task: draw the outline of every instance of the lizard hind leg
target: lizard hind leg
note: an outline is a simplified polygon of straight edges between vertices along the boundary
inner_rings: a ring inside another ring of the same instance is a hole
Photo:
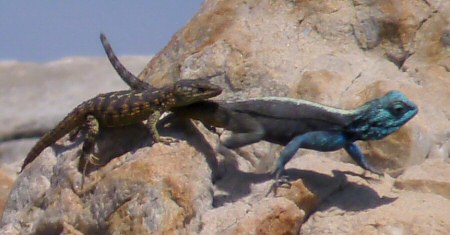
[[[86,126],[87,130],[84,142],[82,148],[82,150],[78,168],[82,173],[81,187],[83,187],[84,181],[84,179],[89,162],[90,163],[94,165],[99,165],[98,162],[98,158],[92,155],[93,150],[95,142],[99,132],[99,123],[97,119],[93,116],[89,114],[86,118]]]
[[[265,130],[261,123],[260,123],[254,118],[248,115],[234,115],[235,120],[236,119],[240,121],[236,122],[232,122],[228,123],[226,129],[232,131],[231,136],[226,137],[221,143],[226,147],[232,149],[238,148],[258,142],[264,138],[265,134]]]

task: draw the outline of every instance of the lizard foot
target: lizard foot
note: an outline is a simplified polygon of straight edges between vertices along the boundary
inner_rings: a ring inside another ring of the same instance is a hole
[[[273,190],[275,197],[277,194],[278,187],[279,188],[285,188],[289,189],[290,188],[292,184],[290,183],[289,178],[288,176],[281,176],[280,178],[275,180],[275,181],[271,186],[269,190],[265,196],[267,197]]]
[[[99,162],[99,158],[91,154],[86,158],[88,158],[84,163],[82,174],[81,183],[81,187],[80,191],[85,191],[84,188],[85,179],[87,171],[88,165],[89,164],[95,165],[97,166],[102,165]]]
[[[160,136],[156,142],[162,143],[167,145],[171,145],[169,144],[177,142],[179,141],[175,138],[171,137],[164,137]]]
[[[99,158],[91,154],[90,155],[88,158],[88,161],[90,164],[98,166],[102,164],[99,163],[100,159]]]
[[[373,169],[375,168],[369,167],[371,168],[366,170],[368,171],[379,176],[383,176],[385,174],[383,172]]]
[[[381,172],[373,169],[372,167],[370,170],[364,170],[363,175],[366,180],[370,182],[380,182],[382,178],[380,177],[384,176],[384,173]],[[366,173],[369,172],[378,176],[377,178],[371,177],[370,176],[368,177]]]
[[[383,176],[385,174],[382,172],[377,170],[370,165],[369,164],[365,164],[361,167],[364,169],[364,176],[366,172],[369,172],[375,174],[379,176]]]
[[[284,169],[277,169],[273,172],[275,175],[275,181],[271,186],[269,190],[266,195],[267,196],[273,191],[275,196],[277,193],[277,189],[281,187],[288,188],[288,190],[291,186],[291,184],[288,176],[284,174]]]

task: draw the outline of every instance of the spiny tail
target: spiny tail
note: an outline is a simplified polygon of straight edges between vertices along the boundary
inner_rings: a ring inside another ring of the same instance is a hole
[[[47,147],[51,145],[58,140],[68,133],[76,127],[80,126],[84,121],[86,116],[85,112],[81,105],[80,105],[67,115],[62,121],[57,124],[55,128],[44,134],[44,135],[32,148],[25,159],[21,168],[20,172],[22,172],[25,167],[37,157],[38,157],[41,152]]]
[[[106,54],[109,60],[113,67],[125,83],[133,89],[135,90],[148,89],[153,87],[149,84],[141,80],[126,69],[124,65],[123,65],[115,54],[106,36],[102,33],[100,35],[100,39]]]

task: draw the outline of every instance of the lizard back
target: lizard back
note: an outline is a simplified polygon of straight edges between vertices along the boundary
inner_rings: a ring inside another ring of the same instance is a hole
[[[231,110],[242,118],[248,115],[256,119],[264,127],[265,133],[263,139],[270,142],[285,145],[296,136],[310,131],[327,130],[342,130],[353,121],[355,111],[334,108],[329,106],[322,105],[307,101],[280,97],[265,97],[263,98],[251,99],[243,101],[238,101],[230,103],[225,102],[220,105]]]

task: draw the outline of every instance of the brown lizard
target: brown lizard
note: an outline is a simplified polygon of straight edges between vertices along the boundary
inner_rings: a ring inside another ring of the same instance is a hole
[[[154,88],[150,89],[116,91],[99,95],[80,104],[72,111],[53,129],[45,134],[35,145],[30,151],[25,159],[20,172],[42,152],[46,148],[68,133],[86,124],[87,132],[82,149],[82,155],[80,160],[91,153],[94,144],[100,127],[116,127],[125,126],[145,120],[147,120],[146,124],[155,142],[169,143],[175,140],[173,138],[160,136],[156,128],[156,124],[163,112],[167,111],[172,108],[191,104],[220,94],[222,90],[219,86],[211,84],[207,78],[187,80],[178,80],[174,84],[163,87],[159,89]],[[95,157],[89,156],[89,162],[93,162]]]

